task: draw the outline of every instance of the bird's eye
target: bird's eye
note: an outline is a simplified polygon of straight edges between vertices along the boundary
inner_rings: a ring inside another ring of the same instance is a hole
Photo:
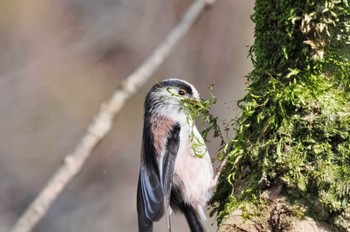
[[[183,96],[184,94],[185,96],[186,92],[184,89],[180,89],[178,93],[178,94]]]

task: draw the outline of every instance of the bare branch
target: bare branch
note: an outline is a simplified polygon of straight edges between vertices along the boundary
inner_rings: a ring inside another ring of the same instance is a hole
[[[115,115],[121,110],[127,100],[132,97],[153,74],[159,67],[175,46],[185,35],[206,6],[215,2],[212,0],[196,0],[188,9],[181,20],[167,36],[144,63],[125,80],[115,92],[110,100],[101,105],[100,110],[89,126],[86,133],[76,147],[74,151],[66,156],[64,162],[35,199],[17,221],[11,231],[14,232],[26,232],[31,231],[38,222],[46,213],[53,202],[64,188],[81,169],[85,162],[96,146],[101,140],[111,129]]]
[[[217,185],[217,183],[221,173],[223,170],[227,162],[228,158],[228,156],[226,156],[220,165],[214,178],[214,187],[218,186]]]

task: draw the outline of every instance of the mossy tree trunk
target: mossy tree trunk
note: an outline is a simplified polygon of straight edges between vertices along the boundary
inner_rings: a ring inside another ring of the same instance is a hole
[[[215,196],[212,202],[222,231],[313,231],[312,227],[319,231],[350,231],[350,56],[350,9],[349,0],[256,0],[253,18],[255,25],[255,43],[251,50],[254,69],[248,76],[249,83],[246,96],[238,103],[243,113],[237,120],[237,133],[234,139],[226,146],[229,151],[228,163],[221,175]]]

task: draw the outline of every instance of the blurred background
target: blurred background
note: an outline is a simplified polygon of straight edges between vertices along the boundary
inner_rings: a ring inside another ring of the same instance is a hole
[[[0,231],[8,231],[29,204],[60,165],[63,159],[76,145],[103,101],[109,98],[120,82],[139,66],[176,23],[192,1],[188,0],[34,0],[0,0],[0,190]],[[92,154],[83,170],[67,187],[55,202],[45,217],[33,231],[44,232],[137,231],[136,204],[136,189],[139,165],[139,155],[143,118],[143,101],[146,93],[154,83],[152,79],[126,106],[116,119],[113,129]],[[237,114],[235,102],[244,96],[245,77],[252,69],[248,51],[253,42],[253,24],[250,19],[253,9],[253,0],[236,1],[228,0],[218,0],[216,4],[203,15],[154,76],[157,81],[170,77],[180,77],[194,84],[205,99],[209,96],[209,84],[215,84],[214,93],[219,100],[212,113],[227,121]],[[189,231],[182,215],[176,215],[173,220],[173,231]],[[208,231],[216,231],[215,218],[209,218],[207,222]],[[212,157],[216,156],[218,142],[211,142],[209,147]],[[165,220],[155,224],[155,231],[165,231]]]

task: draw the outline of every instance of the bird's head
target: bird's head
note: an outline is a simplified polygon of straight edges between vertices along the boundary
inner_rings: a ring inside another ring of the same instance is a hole
[[[181,102],[185,100],[189,100],[198,101],[200,100],[199,94],[195,87],[191,84],[186,81],[179,79],[171,78],[173,79],[167,79],[160,82],[154,85],[148,94],[145,101],[145,107],[146,111],[152,112],[157,111],[157,113],[163,113],[160,111],[164,111],[164,113],[173,113],[168,111],[179,110],[181,106]]]

